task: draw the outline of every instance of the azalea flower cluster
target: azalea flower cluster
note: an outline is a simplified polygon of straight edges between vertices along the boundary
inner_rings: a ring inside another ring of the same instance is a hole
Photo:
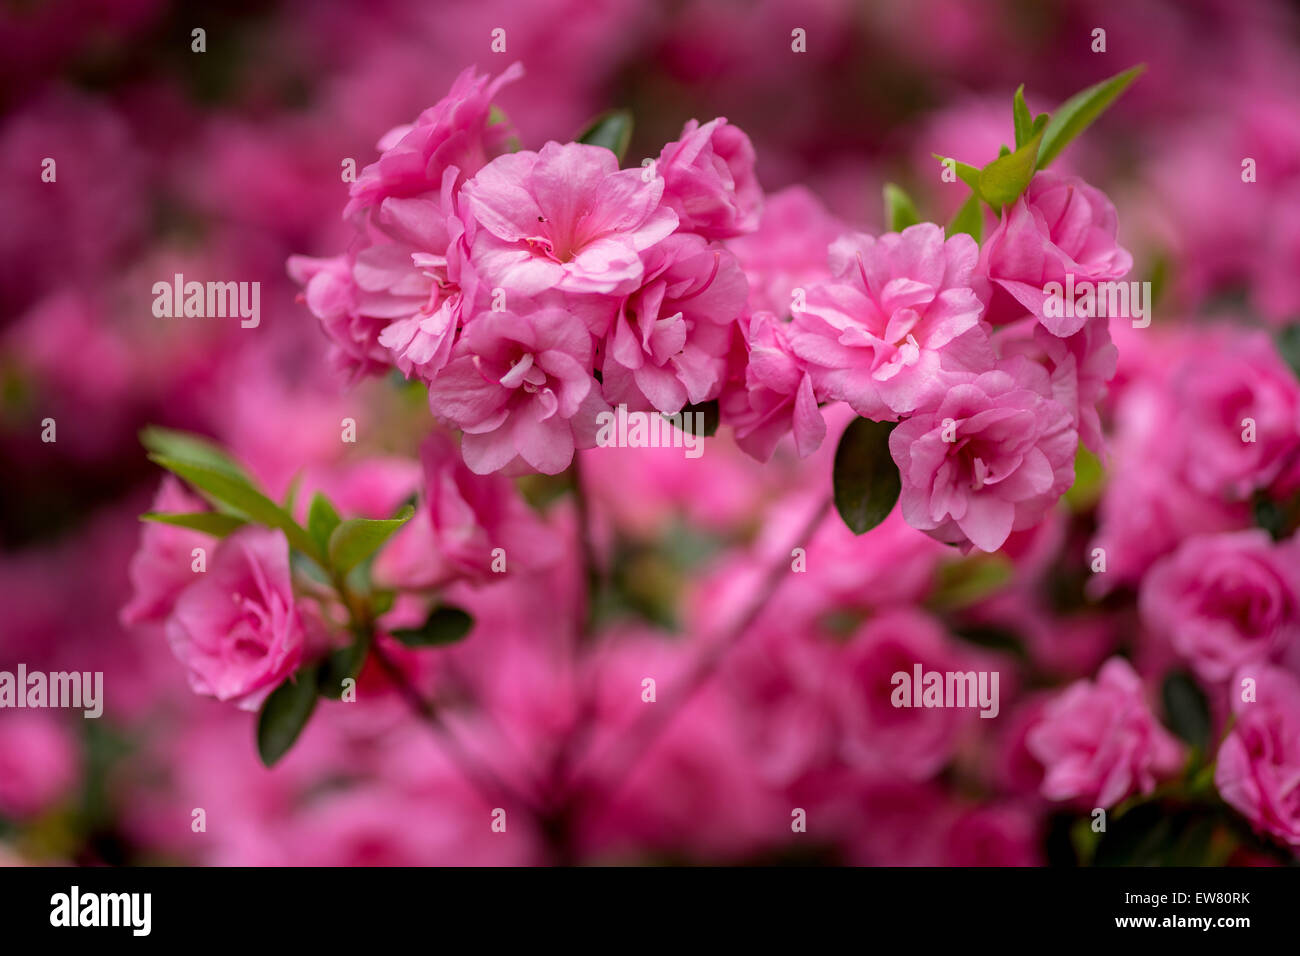
[[[356,178],[345,213],[356,226],[356,241],[345,255],[325,260],[294,258],[289,267],[334,345],[336,362],[357,374],[393,368],[428,385],[430,408],[437,419],[461,430],[464,459],[477,474],[529,468],[553,475],[570,465],[575,449],[595,446],[598,415],[616,404],[668,414],[717,398],[723,383],[732,328],[745,304],[746,282],[735,256],[718,241],[755,230],[762,204],[749,137],[722,118],[702,125],[693,121],[644,169],[619,169],[616,153],[601,145],[549,142],[539,151],[506,151],[512,131],[490,108],[496,91],[523,74],[517,64],[492,81],[467,69],[445,99],[381,140],[382,155]]]

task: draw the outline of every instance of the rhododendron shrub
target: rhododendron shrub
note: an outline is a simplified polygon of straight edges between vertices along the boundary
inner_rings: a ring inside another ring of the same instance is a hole
[[[1142,15],[1104,18],[1112,49],[1080,55],[1086,0],[1054,18],[947,3],[758,0],[743,18],[709,3],[478,3],[440,10],[407,0],[372,7],[346,0],[214,31],[194,90],[132,37],[130,70],[98,59],[124,27],[100,13],[106,46],[25,12],[28,44],[0,35],[18,109],[2,118],[6,314],[0,317],[0,533],[0,861],[246,865],[798,863],[935,866],[1292,864],[1300,850],[1300,326],[1294,291],[1300,126],[1285,90],[1300,88],[1293,21],[1269,0],[1237,5],[1136,0]],[[260,281],[261,322],[216,315],[152,315],[148,290],[183,282]],[[19,673],[103,673],[102,719],[35,706],[10,713]],[[509,51],[480,52],[487,22],[505,25]],[[785,50],[793,21],[807,27],[806,48]],[[227,51],[276,49],[274,65]]]

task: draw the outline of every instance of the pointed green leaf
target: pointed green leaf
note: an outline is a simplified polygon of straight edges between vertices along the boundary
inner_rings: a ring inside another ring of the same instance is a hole
[[[171,471],[213,499],[224,504],[249,520],[284,531],[292,546],[315,558],[322,557],[311,539],[282,508],[243,479],[225,470],[154,454],[149,456],[150,460]]]
[[[1205,693],[1190,674],[1182,671],[1172,671],[1166,677],[1162,686],[1162,697],[1169,726],[1178,736],[1197,749],[1201,754],[1205,754],[1210,741],[1211,725],[1208,703]]]
[[[1014,152],[1000,157],[987,165],[979,174],[979,192],[986,202],[996,210],[1013,202],[1023,193],[1034,173],[1042,134],[1040,133]]]
[[[898,233],[922,220],[913,201],[902,188],[893,183],[886,183],[883,189],[883,195],[885,207],[885,219],[887,231]]]
[[[978,243],[982,241],[982,233],[984,222],[984,216],[980,197],[973,191],[970,196],[958,210],[946,228],[946,235],[950,237],[959,233],[964,233],[969,235]]]
[[[202,436],[187,432],[148,425],[140,433],[141,444],[152,454],[200,465],[241,478],[248,484],[253,483],[245,471],[227,452],[214,442]]]
[[[407,646],[420,648],[447,645],[461,640],[467,636],[473,627],[474,621],[472,616],[460,608],[448,605],[441,605],[433,610],[421,627],[412,629],[395,629],[390,635]]]
[[[1037,161],[1037,168],[1044,168],[1051,163],[1062,150],[1111,105],[1146,68],[1143,63],[1086,89],[1072,97],[1060,106],[1045,126]]]
[[[626,110],[612,110],[597,117],[577,139],[578,142],[590,145],[602,146],[611,150],[622,163],[630,142],[633,128],[633,118],[631,112]]]
[[[364,664],[369,648],[369,641],[358,640],[354,644],[335,650],[323,660],[317,669],[317,685],[320,696],[330,699],[339,699],[343,692],[343,681],[348,678],[355,680]]]
[[[167,524],[197,531],[222,538],[247,523],[242,518],[221,512],[211,511],[191,513],[164,513],[150,512],[140,515],[141,520]]]
[[[340,522],[331,533],[328,542],[328,554],[331,567],[340,574],[345,574],[375,553],[397,529],[409,521],[415,510],[407,505],[392,519],[351,519]]]
[[[1024,84],[1020,84],[1013,97],[1013,117],[1015,133],[1015,141],[1017,149],[1023,147],[1033,136],[1033,120],[1024,99]]]
[[[260,712],[257,727],[257,744],[260,757],[265,766],[271,767],[287,753],[306,725],[315,707],[318,693],[316,668],[303,668],[283,683],[267,697]]]
[[[859,418],[850,424],[842,436],[835,455],[833,471],[833,494],[835,506],[848,527],[856,534],[861,534],[880,524],[889,514],[897,500],[901,490],[900,474],[890,454],[889,438],[896,424]]]
[[[944,163],[952,162],[956,176],[978,193],[979,185],[980,169],[970,164],[964,163],[937,153],[932,153],[933,157]]]
[[[309,509],[307,521],[307,531],[322,553],[327,553],[331,534],[341,522],[341,518],[328,498],[318,491],[313,496]]]
[[[664,419],[677,428],[681,429],[689,422],[693,431],[698,437],[711,437],[715,435],[720,423],[720,407],[717,399],[704,402],[686,405],[678,416],[663,415]],[[698,432],[694,432],[694,426],[697,421],[694,417],[687,419],[686,414],[702,413],[703,418],[699,420],[701,428]]]

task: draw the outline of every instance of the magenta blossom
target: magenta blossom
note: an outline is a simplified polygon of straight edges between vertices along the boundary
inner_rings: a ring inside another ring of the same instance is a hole
[[[493,122],[492,101],[501,87],[521,77],[524,71],[516,62],[494,80],[476,73],[473,67],[465,69],[457,78],[447,96],[420,114],[414,124],[396,127],[384,136],[378,145],[383,155],[362,171],[349,190],[351,198],[344,212],[345,217],[378,205],[390,197],[405,198],[438,189],[446,169],[453,166],[464,176],[471,176],[494,157],[505,151],[513,132],[507,123]]]
[[[597,413],[607,409],[592,374],[593,342],[585,326],[562,308],[542,308],[520,316],[510,312],[484,312],[468,325],[447,366],[429,386],[430,407],[436,418],[464,431],[461,449],[469,468],[480,475],[498,471],[520,458],[534,469],[549,474],[559,473],[570,464],[575,447],[594,447]]]
[[[733,324],[747,300],[747,283],[734,255],[724,248],[691,234],[674,234],[645,254],[646,279],[641,288],[623,302],[604,343],[603,391],[608,402],[625,404],[636,410],[654,409],[672,415],[688,404],[696,404],[715,398],[721,389]]]
[[[860,232],[844,236],[829,247],[833,279],[810,289],[803,309],[795,308],[791,340],[795,353],[807,363],[818,397],[845,401],[860,415],[877,420],[894,420],[942,394],[944,370],[991,365],[991,351],[982,364],[971,348],[984,338],[978,327],[983,306],[971,285],[979,250],[972,238],[961,233],[945,240],[941,227],[924,222],[877,239]]]
[[[1236,722],[1220,748],[1215,771],[1215,785],[1225,801],[1244,815],[1258,829],[1274,836],[1294,848],[1300,848],[1300,681],[1290,672],[1267,666],[1255,666],[1238,671],[1231,697]],[[1254,681],[1254,695],[1247,695],[1245,683],[1248,678]]]
[[[781,438],[792,431],[797,453],[804,458],[817,449],[825,438],[827,427],[817,403],[811,378],[802,363],[794,355],[789,343],[790,325],[769,312],[757,312],[748,321],[744,344],[747,351],[744,378],[724,393],[721,403],[722,416],[734,429],[737,444],[748,454],[760,461],[768,461]]]
[[[1300,660],[1300,542],[1294,539],[1276,545],[1264,530],[1253,529],[1234,533],[1196,536],[1185,541],[1178,550],[1155,565],[1142,581],[1140,600],[1143,621],[1148,630],[1170,642],[1204,680],[1221,683],[1242,665],[1277,660],[1289,651]]]
[[[1012,531],[1032,526],[1072,484],[1078,437],[1067,409],[1051,398],[1046,371],[1023,358],[1014,358],[998,368],[951,387],[941,401],[900,424],[889,437],[890,451],[902,474],[901,508],[907,523],[943,541],[992,552],[1000,548]]]
[[[664,181],[663,203],[677,214],[683,231],[693,232],[710,239],[726,239],[752,232],[758,228],[764,195],[754,173],[755,151],[747,135],[724,118],[717,118],[702,126],[695,120],[687,121],[680,140],[665,145],[654,168]]]
[[[616,156],[605,147],[550,142],[539,152],[523,151],[502,156],[486,166],[463,187],[469,210],[480,225],[472,250],[473,263],[488,286],[527,297],[550,291],[604,294],[632,292],[644,277],[641,253],[666,237],[677,225],[677,215],[660,204],[664,182],[658,177],[643,178],[640,170],[619,170]]]
[[[1055,336],[1069,336],[1079,331],[1089,319],[1085,316],[1047,316],[1048,282],[1065,285],[1067,275],[1073,276],[1073,283],[1119,280],[1132,269],[1132,256],[1117,243],[1118,218],[1114,207],[1104,193],[1079,179],[1048,171],[1036,172],[1024,194],[1003,211],[1002,220],[981,246],[980,271],[1015,300],[993,303],[994,322],[1030,311]]]
[[[277,685],[294,671],[302,658],[305,631],[295,601],[290,577],[288,545],[283,533],[250,525],[235,532],[217,546],[207,570],[181,594],[166,625],[167,638],[176,657],[187,667],[190,686],[196,693],[236,702],[241,709],[255,710]]]
[[[1046,769],[1040,792],[1048,799],[1075,801],[1084,806],[1110,808],[1134,793],[1151,793],[1157,780],[1177,772],[1183,761],[1183,746],[1159,724],[1144,698],[1142,681],[1124,658],[1112,658],[1103,665],[1095,681],[1076,681],[1045,705],[1039,722],[1026,734],[1026,746]]]
[[[212,544],[212,538],[203,533],[164,523],[145,522],[140,533],[140,545],[130,562],[128,573],[133,589],[132,600],[120,611],[120,619],[125,626],[161,623],[171,614],[177,598],[184,589],[197,580],[198,575],[193,568],[193,549],[198,548],[208,549]],[[204,500],[188,492],[173,475],[164,476],[153,502],[152,511],[160,513],[189,513],[209,510]]]

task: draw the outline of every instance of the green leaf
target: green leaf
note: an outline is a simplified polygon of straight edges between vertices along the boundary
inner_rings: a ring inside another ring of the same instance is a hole
[[[629,110],[613,110],[598,116],[576,140],[581,143],[609,148],[615,154],[621,164],[628,148],[633,130],[633,116]]]
[[[1028,109],[1024,99],[1024,84],[1020,84],[1013,97],[1013,117],[1015,133],[1015,141],[1017,149],[1021,148],[1032,138],[1034,121]]]
[[[431,612],[421,627],[412,629],[396,629],[390,632],[391,636],[407,646],[421,648],[447,645],[458,642],[467,636],[473,627],[474,621],[473,617],[462,609],[449,605],[440,605]]]
[[[308,533],[322,553],[327,553],[331,534],[341,522],[339,514],[327,497],[318,491],[314,494],[310,504],[306,528]]]
[[[259,715],[257,727],[257,744],[260,757],[265,766],[271,767],[287,753],[306,725],[315,707],[318,693],[316,668],[304,668],[283,683],[267,697]]]
[[[684,416],[688,414],[699,413],[703,414],[702,425],[702,430],[697,434],[701,437],[711,437],[715,435],[720,423],[720,409],[717,399],[685,406],[679,414],[684,417],[662,415],[666,420],[675,427],[680,429],[687,420]],[[692,418],[688,420],[695,423],[696,419]]]
[[[207,438],[192,433],[155,426],[148,426],[141,430],[139,437],[143,446],[152,454],[217,470],[242,479],[247,485],[253,483],[243,468],[222,448]]]
[[[1275,338],[1276,347],[1284,360],[1296,376],[1300,379],[1300,323],[1296,323],[1287,326],[1278,331]]]
[[[312,540],[281,507],[259,491],[246,480],[221,469],[193,463],[152,453],[150,460],[173,472],[213,499],[226,505],[250,520],[285,532],[291,545],[316,559],[321,556]]]
[[[883,195],[885,206],[885,219],[888,232],[901,232],[906,228],[921,221],[919,213],[913,201],[903,189],[894,183],[886,183],[883,188]]]
[[[408,504],[393,519],[351,519],[339,522],[330,535],[328,542],[328,555],[331,567],[340,574],[345,574],[376,552],[396,530],[409,521],[415,510]]]
[[[984,217],[980,197],[976,192],[972,192],[970,196],[957,211],[947,226],[945,232],[948,237],[961,233],[969,234],[977,243],[982,242],[982,234],[984,223]]]
[[[1000,554],[983,555],[973,555],[965,559],[944,564],[939,569],[938,580],[930,601],[933,606],[947,610],[965,607],[984,599],[999,590],[1013,579],[1014,567],[1009,559]]]
[[[369,641],[359,640],[352,645],[335,650],[323,660],[317,669],[317,685],[320,696],[336,700],[342,697],[343,689],[343,681],[347,679],[356,679],[365,661],[369,647]]]
[[[1181,738],[1204,755],[1210,742],[1211,722],[1206,695],[1192,676],[1184,671],[1173,671],[1166,676],[1162,686],[1162,694],[1166,715],[1171,729]]]
[[[848,527],[856,534],[861,534],[880,524],[889,515],[901,491],[901,476],[890,454],[888,441],[896,423],[875,422],[861,417],[850,424],[841,438],[835,455],[833,471],[833,493],[835,506]]]
[[[1143,63],[1086,89],[1072,97],[1060,106],[1045,126],[1037,160],[1037,168],[1046,168],[1068,144],[1101,115],[1136,79],[1146,68]]]
[[[186,528],[222,538],[247,523],[242,518],[221,512],[211,511],[190,513],[164,513],[150,512],[140,515],[141,520],[156,522]]]
[[[979,185],[980,169],[970,164],[964,163],[937,153],[932,153],[933,157],[944,163],[951,161],[954,165],[954,172],[958,178],[972,188],[975,192],[979,193]]]
[[[979,192],[986,202],[996,210],[1015,201],[1024,191],[1033,175],[1043,133],[1039,133],[1014,152],[1000,157],[987,165],[979,174]]]

